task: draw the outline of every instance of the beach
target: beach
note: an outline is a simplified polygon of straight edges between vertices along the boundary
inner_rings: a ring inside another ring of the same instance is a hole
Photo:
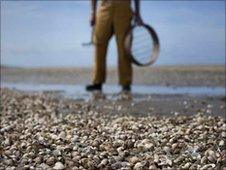
[[[1,141],[0,152],[0,169],[128,169],[133,169],[137,170],[150,169],[226,169],[226,142],[225,93],[218,95],[208,94],[204,95],[186,94],[160,94],[118,93],[108,94],[93,93],[87,96],[69,97],[58,91],[37,91],[14,89],[7,86],[1,89],[1,110],[0,137]],[[206,87],[213,88],[217,87],[225,88],[225,66],[158,66],[148,68],[134,69],[134,84],[138,85],[169,87]],[[85,68],[41,68],[33,69],[1,67],[1,83],[8,83],[15,84],[19,83],[30,84],[55,84],[86,85],[90,80],[92,70]],[[109,69],[107,84],[117,84],[117,69]]]
[[[213,66],[209,65],[205,66],[188,66],[166,66],[144,67],[134,67],[134,76],[133,84],[150,85],[173,86],[204,86],[211,87],[218,86],[225,87],[225,65],[219,65]],[[19,68],[1,67],[1,82],[12,82],[16,83],[21,82],[29,83],[64,84],[82,84],[84,85],[91,82],[92,69],[88,68]],[[107,84],[118,84],[118,75],[117,68],[108,68]]]

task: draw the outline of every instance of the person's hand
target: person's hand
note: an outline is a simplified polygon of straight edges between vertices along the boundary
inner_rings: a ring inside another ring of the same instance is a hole
[[[134,15],[135,19],[135,23],[138,25],[142,25],[143,23],[143,21],[139,13],[135,12]]]
[[[92,27],[95,26],[96,22],[96,15],[97,14],[93,13],[92,12],[90,20],[90,24]]]

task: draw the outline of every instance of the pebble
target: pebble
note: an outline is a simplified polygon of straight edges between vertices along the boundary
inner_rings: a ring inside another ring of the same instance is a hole
[[[13,164],[13,163],[12,159],[5,159],[4,162],[4,164],[9,166]]]
[[[62,155],[61,154],[61,151],[57,149],[53,151],[53,155],[58,156]]]
[[[50,165],[50,166],[54,164],[55,162],[55,158],[53,157],[51,157],[46,160],[46,164]]]
[[[139,160],[139,158],[135,156],[134,156],[130,158],[129,157],[129,162],[133,164],[137,163]]]
[[[65,168],[62,162],[56,162],[53,168],[53,169],[58,170],[63,170]]]
[[[166,146],[164,146],[163,149],[167,154],[171,152],[171,151],[170,147]]]
[[[6,145],[4,146],[9,146],[10,144],[10,140],[7,138],[4,143]]]
[[[116,163],[112,164],[112,168],[115,169],[126,169],[130,167],[130,164],[128,162],[124,162],[118,161]]]
[[[151,170],[157,170],[159,169],[155,166],[157,165],[150,165],[148,169]]]
[[[66,134],[63,130],[59,135],[59,138],[64,139],[66,138]]]
[[[6,170],[15,170],[17,168],[14,166],[10,166],[12,167],[7,167]]]
[[[86,102],[77,104],[75,101],[70,101],[59,98],[52,98],[42,94],[33,94],[22,92],[3,90],[1,93],[1,121],[0,138],[3,138],[2,146],[0,146],[0,154],[3,155],[0,165],[1,169],[18,169],[18,167],[36,169],[95,169],[132,169],[136,170],[143,169],[204,169],[212,169],[216,168],[223,169],[223,162],[225,162],[226,151],[224,150],[226,134],[225,131],[226,126],[224,118],[211,115],[207,116],[200,114],[185,116],[181,113],[176,116],[166,117],[161,116],[157,117],[151,114],[146,116],[134,116],[128,113],[122,114],[119,112],[115,113],[114,109],[124,111],[124,104],[117,105],[117,102],[113,101],[111,106],[106,105],[105,109],[113,110],[111,114],[101,110],[101,107]],[[204,109],[199,111],[205,113]],[[152,113],[156,112],[153,108]]]
[[[36,157],[35,160],[36,165],[37,164],[41,164],[42,162],[42,158],[40,157]]]
[[[108,159],[103,159],[98,166],[98,168],[102,168],[106,166],[108,163]]]
[[[75,134],[71,140],[71,142],[75,144],[78,140],[78,136],[76,135]]]
[[[182,165],[182,169],[189,169],[189,168],[191,165],[190,161],[189,163],[188,161],[183,167]]]
[[[224,140],[222,140],[219,142],[219,146],[224,146],[225,143]]]
[[[136,163],[133,169],[136,170],[141,170],[148,169],[148,162],[147,161],[144,161]]]
[[[175,112],[174,115],[177,116],[180,114],[177,112]]]
[[[177,148],[178,144],[177,143],[173,143],[172,145],[172,149],[173,151]]]
[[[215,168],[215,164],[207,164],[203,166],[199,169],[201,170],[204,170],[211,169]]]
[[[47,164],[43,163],[42,164],[41,163],[39,167],[42,169],[49,169],[50,168]]]

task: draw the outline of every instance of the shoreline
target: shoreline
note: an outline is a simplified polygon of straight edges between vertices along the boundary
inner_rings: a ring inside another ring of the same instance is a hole
[[[180,87],[187,86],[199,86],[214,87],[216,86],[225,87],[225,65],[219,66],[160,66],[141,68],[134,67],[134,79],[133,84],[137,85],[168,86],[176,86]],[[92,69],[88,68],[13,68],[1,67],[1,82],[17,83],[22,82],[22,83],[49,84],[87,84],[91,82],[91,77]],[[106,84],[118,84],[118,73],[116,68],[109,68],[108,71]]]

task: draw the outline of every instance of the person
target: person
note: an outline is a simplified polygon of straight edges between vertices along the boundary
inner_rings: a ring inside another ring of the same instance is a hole
[[[93,91],[97,90],[102,91],[102,86],[106,79],[106,58],[108,43],[111,38],[115,33],[117,43],[118,51],[118,63],[119,79],[119,83],[122,87],[122,91],[131,92],[132,76],[132,64],[130,60],[129,56],[127,56],[124,48],[124,40],[126,32],[128,31],[131,25],[131,21],[134,13],[135,18],[135,22],[141,23],[143,22],[140,15],[140,0],[133,0],[135,3],[135,10],[133,14],[131,3],[132,0],[101,0],[101,4],[97,13],[97,0],[92,0],[92,10],[90,23],[93,28],[94,26],[94,36],[95,52],[94,57],[95,57],[94,61],[93,76],[92,84],[86,86],[86,91]]]

